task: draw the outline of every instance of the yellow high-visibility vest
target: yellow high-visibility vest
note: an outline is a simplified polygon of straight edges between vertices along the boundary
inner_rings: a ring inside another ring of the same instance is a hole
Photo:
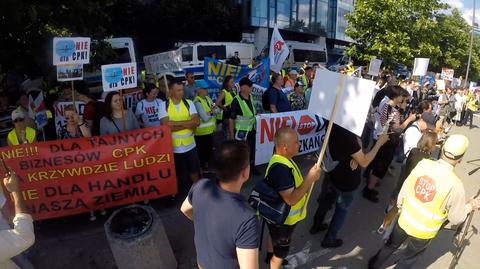
[[[210,117],[209,121],[204,121],[200,118],[200,125],[196,128],[195,133],[196,136],[208,135],[213,133],[216,129],[216,118],[214,117]],[[201,97],[200,96],[196,96],[195,101],[196,101],[200,102],[204,109],[207,114],[211,112],[212,110],[212,106],[213,102],[209,96]]]
[[[269,163],[267,168],[265,177],[267,176],[269,171],[273,164],[278,163],[285,165],[290,168],[293,173],[295,184],[295,188],[299,188],[303,181],[303,177],[300,170],[294,161],[280,155],[274,154],[271,159]],[[307,194],[305,194],[300,201],[295,204],[296,205],[291,206],[289,214],[287,218],[284,223],[286,225],[293,225],[306,218],[307,213],[306,204]]]
[[[228,108],[230,108],[232,102],[234,98],[237,94],[235,91],[236,90],[230,90],[224,89],[222,90],[224,93],[224,106]],[[218,120],[222,120],[223,118],[223,111],[222,111],[216,115]]]
[[[32,128],[27,126],[26,129],[26,139],[28,142],[29,143],[33,143],[36,137],[36,130]],[[8,135],[8,139],[12,145],[19,145],[20,143],[16,133],[15,129],[14,129],[10,131]]]
[[[250,96],[249,101],[250,102],[253,109],[253,111],[251,110],[245,100],[239,95],[235,96],[235,98],[238,102],[240,106],[242,113],[242,115],[237,115],[235,121],[235,129],[238,131],[252,131],[255,127],[255,120],[256,110],[254,105],[252,101],[252,96]]]
[[[186,105],[185,105],[183,100],[180,101],[180,108],[179,112],[175,107],[175,105],[172,100],[173,99],[169,99],[169,104],[167,109],[168,117],[169,115],[169,120],[174,121],[184,121],[191,120],[190,112]],[[185,129],[173,132],[172,131],[173,144],[173,148],[177,148],[181,146],[188,146],[195,142],[192,130],[188,129]]]
[[[401,207],[401,211],[398,223],[401,228],[410,236],[421,239],[430,239],[435,237],[448,216],[448,212],[445,207],[447,201],[451,190],[454,185],[459,183],[460,179],[454,174],[452,166],[442,160],[436,161],[425,159],[420,161],[405,181],[402,188],[406,188],[406,194],[403,200],[400,201]]]

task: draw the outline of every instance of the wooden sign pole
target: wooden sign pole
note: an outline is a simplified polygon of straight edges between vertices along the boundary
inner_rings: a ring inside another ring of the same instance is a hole
[[[122,119],[123,131],[127,131],[125,113],[124,103],[123,90],[124,89],[120,89],[119,91],[120,95],[121,105],[122,115]]]

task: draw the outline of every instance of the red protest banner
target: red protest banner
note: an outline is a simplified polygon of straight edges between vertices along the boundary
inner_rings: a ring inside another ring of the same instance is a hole
[[[163,126],[159,126],[120,133],[113,135],[85,138],[50,141],[12,147],[0,148],[0,155],[11,168],[20,176],[23,195],[34,219],[38,220],[54,218],[133,203],[139,201],[177,194],[177,185],[170,128]]]

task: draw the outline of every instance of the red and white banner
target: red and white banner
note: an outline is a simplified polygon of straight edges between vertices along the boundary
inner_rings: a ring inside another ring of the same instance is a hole
[[[290,127],[298,132],[300,141],[300,154],[305,154],[319,150],[323,142],[326,129],[326,124],[324,119],[306,110],[299,111],[279,113],[257,115],[256,130],[256,142],[255,165],[258,165],[268,163],[272,156],[274,148],[274,137],[277,130],[283,127]]]

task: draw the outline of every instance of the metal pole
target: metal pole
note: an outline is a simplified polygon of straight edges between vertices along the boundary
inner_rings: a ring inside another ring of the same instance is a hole
[[[464,87],[466,87],[466,85],[468,82],[469,71],[471,62],[472,51],[474,35],[475,23],[475,14],[476,4],[476,0],[473,0],[473,6],[472,25],[472,29],[470,43],[469,49],[469,53],[467,67],[465,78]]]

